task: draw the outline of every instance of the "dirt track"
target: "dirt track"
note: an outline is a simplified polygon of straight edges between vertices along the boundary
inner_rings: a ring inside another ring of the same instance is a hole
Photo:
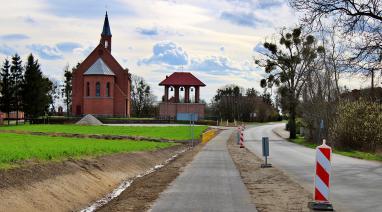
[[[259,212],[300,212],[310,211],[307,206],[308,202],[312,200],[312,195],[297,183],[293,181],[283,172],[275,168],[260,168],[260,164],[264,162],[247,149],[240,149],[238,145],[236,144],[232,135],[227,145],[233,160],[240,173],[243,180]]]
[[[132,185],[125,190],[120,196],[114,199],[108,204],[96,211],[114,212],[117,211],[147,211],[158,197],[161,192],[165,190],[170,183],[176,178],[199,151],[203,147],[202,143],[191,150],[183,154],[167,165],[163,167],[157,171],[138,179],[132,183]]]
[[[95,158],[84,159],[80,160],[69,160],[62,162],[52,162],[44,164],[37,164],[31,161],[22,168],[7,170],[0,170],[0,211],[76,211],[85,207],[91,202],[97,200],[117,187],[121,181],[143,173],[154,166],[163,162],[179,151],[186,148],[185,144],[165,149],[149,152],[123,153]]]

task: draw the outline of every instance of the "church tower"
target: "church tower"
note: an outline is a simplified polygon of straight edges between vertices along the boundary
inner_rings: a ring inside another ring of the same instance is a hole
[[[107,11],[106,13],[103,28],[103,30],[101,34],[101,38],[100,42],[111,54],[111,40],[112,36],[109,23]]]
[[[130,93],[131,79],[131,75],[128,69],[123,68],[113,56],[111,53],[111,44],[112,36],[107,13],[106,11],[100,42],[95,48],[77,68],[73,73],[72,82],[72,113],[77,116],[81,116],[87,114],[91,114],[96,116],[111,117],[129,117],[130,113],[131,97]]]

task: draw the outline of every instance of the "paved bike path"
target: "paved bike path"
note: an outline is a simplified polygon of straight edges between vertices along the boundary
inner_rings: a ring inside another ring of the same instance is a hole
[[[250,201],[250,195],[245,186],[229,154],[226,143],[233,130],[225,130],[218,135],[213,139],[196,155],[194,159],[160,196],[153,206],[151,211],[155,212],[160,211],[212,211],[231,212],[235,211],[239,212],[256,211],[255,205]]]

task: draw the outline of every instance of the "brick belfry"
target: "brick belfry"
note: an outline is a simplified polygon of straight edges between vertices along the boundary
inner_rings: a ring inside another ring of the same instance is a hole
[[[166,76],[166,79],[159,83],[160,86],[164,86],[164,95],[162,101],[159,105],[159,113],[161,118],[170,119],[182,120],[186,120],[191,114],[196,114],[196,119],[200,119],[204,118],[205,110],[205,104],[200,102],[200,87],[207,86],[197,78],[190,72],[175,72],[169,76]],[[180,93],[183,92],[184,94],[182,98],[180,98]],[[170,92],[174,92],[172,96],[170,96]]]

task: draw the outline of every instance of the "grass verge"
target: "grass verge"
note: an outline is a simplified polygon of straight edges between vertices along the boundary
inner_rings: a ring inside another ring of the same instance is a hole
[[[0,133],[0,168],[7,168],[18,165],[16,163],[28,160],[46,161],[55,160],[60,160],[68,158],[80,158],[84,156],[96,156],[124,152],[147,151],[170,147],[177,144],[171,143],[166,143],[143,141],[112,140],[92,139],[57,137],[30,135],[24,135],[8,133]]]
[[[9,130],[15,130],[35,132],[43,132],[62,133],[85,134],[93,134],[114,135],[118,135],[141,136],[151,138],[160,138],[174,140],[188,140],[192,139],[190,129],[188,126],[133,126],[93,126],[71,125],[54,125],[56,124],[49,125],[39,124],[31,125],[25,124],[27,125],[4,126],[0,127],[0,129]],[[198,138],[205,129],[207,129],[207,126],[195,126],[194,138]]]
[[[350,157],[359,158],[357,159],[371,160],[382,161],[382,155],[374,153],[371,153],[353,150],[346,150],[338,149],[334,148],[333,151],[334,153]],[[288,139],[292,142],[301,145],[311,148],[315,149],[317,146],[317,144],[312,143],[308,141],[303,137],[298,135],[296,139]]]

